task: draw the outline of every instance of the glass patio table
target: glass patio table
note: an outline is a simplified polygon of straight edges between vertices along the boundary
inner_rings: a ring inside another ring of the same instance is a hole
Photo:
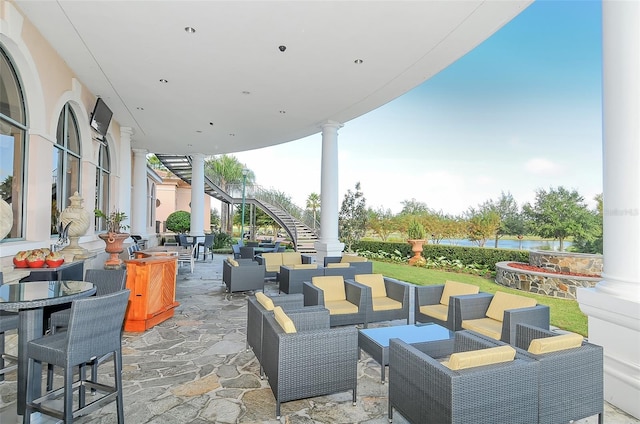
[[[377,362],[381,365],[381,381],[384,385],[385,379],[385,368],[389,363],[389,340],[393,338],[397,338],[422,350],[428,348],[430,352],[431,356],[439,356],[439,352],[449,352],[453,349],[454,333],[446,328],[436,324],[431,323],[423,324],[406,325],[361,329],[359,330],[358,339],[358,344],[359,348],[366,352]]]
[[[43,309],[48,306],[70,303],[74,300],[92,295],[97,291],[92,283],[83,281],[65,281],[41,281],[10,283],[0,285],[0,310],[19,312],[18,340],[17,415],[23,415],[25,410],[27,379],[27,345],[29,341],[43,336]],[[35,362],[32,385],[33,399],[41,396],[41,365]]]

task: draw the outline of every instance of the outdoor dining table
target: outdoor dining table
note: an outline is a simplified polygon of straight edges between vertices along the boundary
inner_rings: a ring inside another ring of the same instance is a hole
[[[42,281],[9,283],[0,285],[0,310],[19,312],[18,342],[17,415],[23,415],[25,410],[27,381],[27,343],[43,335],[43,313],[44,307],[69,303],[76,299],[87,297],[95,293],[96,289],[92,283],[83,281]],[[35,362],[32,385],[33,399],[41,396],[41,365]]]

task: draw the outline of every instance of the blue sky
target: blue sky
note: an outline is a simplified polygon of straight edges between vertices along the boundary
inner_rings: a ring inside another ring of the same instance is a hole
[[[339,201],[359,181],[368,206],[400,212],[403,201],[415,198],[434,210],[456,215],[487,200],[498,198],[502,192],[510,192],[518,203],[534,202],[535,190],[561,186],[577,190],[593,207],[593,196],[602,192],[601,77],[601,1],[560,1],[538,0],[484,43],[420,86],[372,112],[346,123],[339,131]],[[233,155],[255,172],[258,185],[285,192],[302,208],[310,192],[320,193],[321,134],[317,134],[294,142]]]

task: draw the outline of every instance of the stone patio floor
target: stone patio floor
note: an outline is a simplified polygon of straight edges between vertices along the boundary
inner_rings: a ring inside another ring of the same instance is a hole
[[[181,304],[175,311],[175,316],[143,333],[123,333],[123,381],[126,422],[131,424],[156,423],[160,424],[209,423],[279,423],[301,424],[322,423],[353,423],[380,424],[387,423],[387,386],[380,383],[380,366],[364,353],[358,365],[358,381],[357,406],[352,405],[350,392],[283,403],[281,407],[282,416],[280,420],[275,419],[275,400],[266,380],[259,378],[259,365],[252,352],[246,350],[246,293],[227,294],[222,281],[222,255],[214,255],[213,259],[197,262],[194,273],[190,274],[187,265],[179,268],[176,299]],[[0,423],[15,421],[16,376],[14,372],[7,375],[5,382],[0,383]],[[103,408],[77,420],[77,423],[103,424],[116,422],[114,402]],[[639,421],[605,402],[605,423],[610,424],[635,424]],[[111,361],[107,361],[99,370],[106,382],[111,380],[107,374],[112,373]],[[277,294],[275,283],[269,283],[264,291],[268,294]],[[581,424],[597,423],[596,416],[574,422]],[[406,423],[398,413],[394,413],[394,423]],[[49,423],[55,420],[41,419],[32,422]],[[61,377],[56,375],[56,383],[61,385]]]

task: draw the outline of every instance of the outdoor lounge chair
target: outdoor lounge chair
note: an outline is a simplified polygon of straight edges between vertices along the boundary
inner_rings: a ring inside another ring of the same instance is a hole
[[[515,341],[517,324],[529,324],[539,328],[549,329],[550,314],[549,307],[545,305],[538,305],[535,299],[499,291],[494,294],[484,293],[473,295],[454,297],[454,324],[456,329],[462,328],[475,331],[506,343],[511,343]]]
[[[477,294],[479,291],[479,286],[452,281],[446,281],[444,285],[416,286],[415,291],[415,322],[426,323],[433,322],[443,326],[452,331],[460,330],[462,328],[455,328],[454,321],[455,313],[453,309],[455,302],[451,301],[449,297],[453,296]]]
[[[603,347],[586,342],[581,335],[573,333],[556,333],[530,325],[518,324],[516,331],[515,347],[519,354],[537,361],[539,368],[539,387],[538,418],[537,423],[542,424],[566,423],[597,415],[599,424],[603,424],[604,408],[603,367]],[[488,338],[495,343],[501,343]]]
[[[356,274],[354,281],[369,288],[367,296],[371,296],[367,301],[367,306],[366,319],[367,323],[402,319],[409,323],[409,299],[412,286],[408,283],[386,277],[381,274]]]
[[[310,311],[284,311],[277,306],[273,313],[266,314],[263,331],[262,364],[276,401],[276,418],[280,419],[280,406],[282,402],[319,396],[351,390],[353,394],[352,400],[355,406],[357,387],[358,346],[358,330],[354,327],[330,328],[330,319],[328,310],[321,308]]]
[[[228,258],[223,261],[223,281],[226,286],[227,292],[231,293],[235,292],[259,290],[264,292],[264,266],[252,260],[238,260]]]
[[[342,276],[314,276],[311,282],[303,282],[303,288],[304,302],[305,306],[314,306],[318,305],[328,309],[330,313],[330,322],[332,327],[336,326],[358,324],[363,324],[366,329],[367,325],[367,315],[368,305],[367,288],[352,281],[345,280]]]
[[[287,294],[296,293],[302,293],[302,286],[305,281],[311,281],[312,277],[324,275],[325,269],[315,264],[298,264],[296,265],[280,266],[279,279],[279,291]]]
[[[391,339],[389,349],[389,393],[388,416],[391,423],[395,409],[410,423],[465,424],[533,424],[537,419],[538,390],[536,384],[538,377],[538,368],[536,362],[519,354],[511,347],[503,343],[501,347],[468,331],[456,331],[453,352],[430,352],[427,348],[423,351],[398,339]],[[440,358],[450,353],[448,361],[442,362]]]

